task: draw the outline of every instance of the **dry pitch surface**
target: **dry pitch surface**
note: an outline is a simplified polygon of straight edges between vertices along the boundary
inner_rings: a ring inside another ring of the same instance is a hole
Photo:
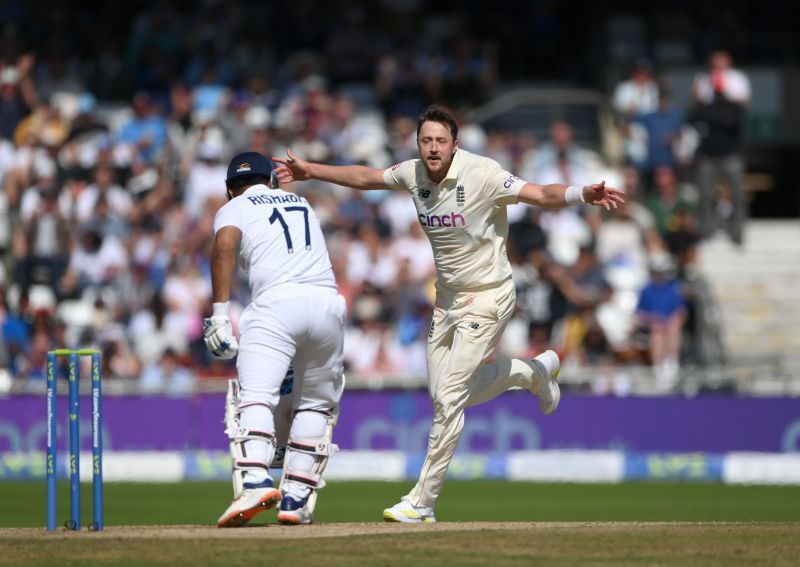
[[[172,564],[229,565],[277,564],[278,560],[291,560],[300,565],[550,565],[638,563],[652,565],[720,565],[743,564],[797,565],[800,561],[800,523],[764,523],[564,522],[446,522],[433,525],[407,525],[376,523],[337,523],[298,527],[284,527],[273,524],[257,524],[243,528],[223,530],[210,526],[109,526],[103,533],[59,531],[51,534],[40,528],[0,528],[0,565],[167,565]]]

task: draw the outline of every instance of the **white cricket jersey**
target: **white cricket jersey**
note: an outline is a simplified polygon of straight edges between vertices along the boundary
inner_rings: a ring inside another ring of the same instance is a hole
[[[219,209],[214,219],[214,233],[226,226],[238,227],[242,234],[239,252],[240,265],[247,272],[254,303],[262,293],[279,291],[281,287],[299,284],[328,288],[336,291],[336,284],[326,245],[318,218],[305,198],[279,189],[272,189],[263,184],[250,187],[241,195],[231,200]]]
[[[494,285],[511,278],[511,268],[506,251],[508,228],[506,205],[517,203],[519,191],[526,182],[504,170],[493,160],[458,149],[445,178],[438,184],[431,181],[422,161],[418,159],[409,160],[393,166],[384,172],[384,182],[392,189],[405,189],[411,193],[418,215],[418,219],[431,243],[437,272],[437,286],[457,290],[470,290]]]

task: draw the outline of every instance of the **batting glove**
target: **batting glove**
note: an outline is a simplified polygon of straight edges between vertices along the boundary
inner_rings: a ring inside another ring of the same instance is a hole
[[[217,358],[225,360],[230,359],[235,357],[238,351],[238,342],[233,333],[232,326],[228,314],[228,303],[215,303],[212,317],[204,319],[203,324],[204,341],[211,354]]]

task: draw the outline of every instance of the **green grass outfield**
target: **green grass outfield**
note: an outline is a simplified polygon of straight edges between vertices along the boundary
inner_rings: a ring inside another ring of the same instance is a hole
[[[729,486],[721,484],[679,483],[635,483],[587,485],[583,484],[547,484],[493,481],[450,481],[446,484],[437,509],[437,519],[441,522],[503,521],[548,522],[632,521],[743,522],[800,522],[800,487],[758,486]],[[213,523],[230,502],[232,491],[229,482],[191,482],[180,484],[148,484],[106,483],[105,488],[105,521],[107,525],[208,525]],[[332,482],[320,492],[317,514],[317,522],[380,522],[383,508],[390,506],[409,490],[413,483],[373,482]],[[45,521],[45,482],[0,482],[0,527],[42,527]],[[68,519],[68,484],[60,483],[58,522],[62,523]],[[82,484],[84,526],[91,520],[91,484]],[[274,513],[265,512],[262,521],[274,521]]]
[[[644,564],[649,565],[797,565],[800,554],[800,487],[727,486],[720,484],[635,483],[613,485],[539,484],[486,481],[448,481],[437,512],[439,523],[431,525],[386,524],[380,521],[381,511],[410,489],[411,483],[333,482],[321,492],[316,526],[281,527],[274,523],[274,511],[264,512],[243,529],[220,530],[212,525],[231,499],[230,483],[140,484],[106,484],[106,532],[88,532],[45,532],[45,483],[0,483],[0,566],[128,566],[189,565],[195,566],[312,565],[338,566],[411,565],[415,567]],[[90,485],[83,484],[83,523],[91,522]],[[58,520],[67,520],[67,484],[62,484]]]

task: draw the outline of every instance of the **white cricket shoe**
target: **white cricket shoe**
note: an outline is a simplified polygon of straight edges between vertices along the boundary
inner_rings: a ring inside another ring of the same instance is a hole
[[[383,513],[383,519],[387,522],[414,523],[436,523],[434,509],[427,507],[416,507],[412,505],[408,496],[404,496],[399,503],[390,508],[385,509]]]
[[[278,523],[285,525],[305,525],[313,523],[314,517],[308,507],[308,497],[298,500],[290,496],[284,496],[281,501],[277,518]]]
[[[560,360],[556,352],[552,350],[547,350],[533,359],[533,363],[536,373],[533,386],[531,389],[532,393],[538,397],[540,409],[545,415],[550,415],[555,412],[558,407],[560,400],[560,390],[557,380],[560,369]]]
[[[217,521],[217,527],[224,528],[243,526],[259,513],[274,507],[280,500],[281,496],[279,491],[274,487],[271,479],[267,479],[265,482],[254,485],[245,482],[241,496],[233,501],[229,507]]]

